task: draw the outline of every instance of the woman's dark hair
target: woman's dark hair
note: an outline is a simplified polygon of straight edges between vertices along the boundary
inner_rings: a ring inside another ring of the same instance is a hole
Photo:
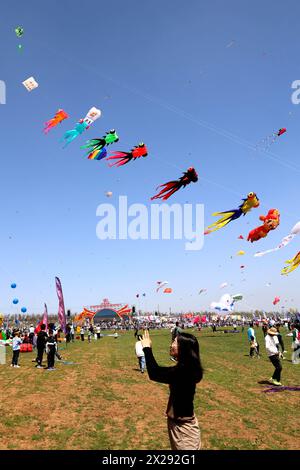
[[[197,339],[194,335],[186,333],[181,333],[177,335],[178,351],[178,365],[184,367],[193,377],[196,382],[200,382],[203,376],[203,369],[201,363],[200,357],[199,344]]]

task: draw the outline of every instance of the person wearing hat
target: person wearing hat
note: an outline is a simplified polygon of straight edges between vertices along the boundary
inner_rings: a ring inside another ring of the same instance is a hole
[[[282,385],[280,381],[281,377],[282,366],[280,360],[279,346],[278,335],[278,330],[274,327],[272,327],[267,330],[267,334],[265,338],[265,345],[268,357],[272,363],[275,368],[273,375],[270,380],[271,383],[278,386]]]

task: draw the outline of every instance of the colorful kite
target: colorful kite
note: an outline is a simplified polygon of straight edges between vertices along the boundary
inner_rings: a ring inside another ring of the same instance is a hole
[[[280,302],[280,297],[275,297],[273,301],[273,305],[275,305]]]
[[[171,288],[165,288],[163,292],[166,293],[172,293],[173,292]]]
[[[62,140],[66,141],[65,142],[65,147],[70,143],[77,137],[84,132],[84,130],[89,128],[91,124],[101,116],[101,112],[98,108],[92,107],[89,111],[84,119],[80,119],[80,120],[76,125],[74,129],[67,131],[64,135]]]
[[[106,160],[112,160],[117,159],[118,161],[109,165],[110,167],[115,166],[119,167],[120,166],[127,164],[129,161],[134,160],[141,157],[145,157],[148,155],[148,151],[146,146],[144,143],[140,143],[140,144],[136,146],[129,152],[113,152],[113,155],[107,158]]]
[[[24,29],[20,26],[19,26],[15,28],[15,32],[17,37],[21,37],[24,33]]]
[[[210,306],[211,309],[214,309],[223,312],[232,312],[234,308],[234,301],[230,294],[224,294],[219,301],[220,302],[212,302]]]
[[[69,116],[63,109],[59,109],[56,113],[54,118],[51,119],[44,124],[45,126],[43,130],[43,131],[46,135],[50,130],[51,129],[56,126],[64,120],[68,118]]]
[[[182,174],[184,175],[177,180],[170,181],[159,186],[156,188],[163,188],[159,193],[151,198],[151,200],[160,198],[163,200],[167,200],[168,198],[182,187],[184,187],[192,182],[198,182],[198,175],[194,168],[190,166],[187,171]]]
[[[240,250],[235,254],[238,256],[240,256],[245,255],[245,251],[244,250]]]
[[[300,233],[300,221],[298,221],[291,230],[290,234],[283,238],[278,246],[272,249],[267,250],[263,252],[258,252],[253,256],[257,257],[264,256],[265,254],[277,251],[282,248],[289,244],[293,239],[294,237]]]
[[[257,208],[259,205],[259,200],[256,194],[251,191],[247,196],[247,198],[243,199],[243,203],[237,208],[239,209],[235,209],[228,211],[220,212],[216,212],[211,215],[216,216],[221,216],[221,218],[217,221],[212,224],[205,230],[205,234],[208,234],[220,229],[225,226],[232,221],[238,219],[240,216],[245,215],[253,208]]]
[[[247,240],[252,242],[260,240],[261,238],[265,238],[269,232],[270,231],[276,229],[280,223],[280,214],[278,210],[276,209],[271,209],[266,216],[260,216],[259,219],[264,222],[263,225],[260,226],[256,228],[249,232]]]
[[[245,238],[241,235],[237,238],[239,239],[243,239]]]
[[[32,76],[30,77],[24,81],[22,83],[26,89],[30,92],[31,91],[39,86],[37,81]]]
[[[281,128],[277,131],[276,131],[270,135],[261,140],[256,146],[256,149],[262,148],[263,150],[267,150],[280,136],[287,132],[287,129],[285,128]]]
[[[99,160],[103,159],[107,156],[107,152],[105,148],[108,145],[118,142],[119,138],[115,130],[113,129],[106,133],[106,135],[101,138],[97,138],[88,140],[85,145],[80,148],[85,148],[89,149],[88,152],[88,159]]]
[[[286,275],[284,274],[288,274],[293,271],[299,266],[300,262],[300,250],[291,260],[287,260],[286,263],[289,265],[282,269],[281,274]]]

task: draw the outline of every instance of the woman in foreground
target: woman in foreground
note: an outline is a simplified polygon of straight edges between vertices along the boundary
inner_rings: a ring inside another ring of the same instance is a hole
[[[184,333],[180,333],[172,343],[170,350],[170,355],[177,360],[177,365],[170,367],[162,367],[157,364],[152,352],[152,345],[148,331],[145,330],[142,340],[142,344],[145,356],[148,375],[151,380],[162,383],[169,384],[170,390],[170,394],[166,412],[168,420],[168,431],[172,450],[200,450],[201,444],[200,431],[197,418],[194,413],[194,408],[193,403],[196,386],[201,380],[203,375],[203,370],[201,365],[199,349],[199,344],[196,337],[190,334]]]

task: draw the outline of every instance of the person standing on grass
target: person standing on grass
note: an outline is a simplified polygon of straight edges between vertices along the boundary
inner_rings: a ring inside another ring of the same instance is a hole
[[[19,330],[14,332],[14,335],[12,343],[12,348],[13,352],[12,361],[11,367],[15,367],[17,368],[21,367],[18,365],[19,356],[20,352],[20,346],[22,342],[21,338],[20,337],[20,332]]]
[[[137,340],[135,344],[135,350],[137,358],[138,358],[139,366],[141,373],[144,373],[145,367],[145,356],[141,340],[142,340],[142,336],[141,335],[137,335]]]
[[[81,341],[84,341],[84,337],[85,331],[83,326],[82,326],[80,331]]]
[[[187,333],[181,333],[177,335],[170,348],[170,354],[177,360],[177,365],[169,367],[163,367],[158,365],[153,355],[152,349],[152,345],[148,331],[146,330],[141,340],[145,356],[147,369],[150,380],[162,383],[169,384],[170,390],[170,394],[166,412],[167,416],[169,437],[172,450],[199,450],[201,446],[201,438],[200,431],[197,419],[194,413],[194,406],[193,404],[196,386],[202,379],[203,375],[203,370],[201,365],[199,349],[199,344],[195,336]]]
[[[42,324],[40,328],[41,328],[38,334],[37,335],[37,360],[36,358],[37,363],[36,367],[38,368],[42,368],[42,366],[43,354],[45,350],[46,342],[48,336],[45,330],[46,330],[46,325],[44,324]]]
[[[275,368],[273,375],[269,380],[273,385],[280,386],[282,385],[280,381],[281,377],[282,366],[280,361],[280,357],[282,357],[282,353],[279,352],[279,348],[278,333],[277,329],[274,327],[268,328],[267,334],[265,338],[265,343],[267,354],[270,360]]]
[[[55,370],[54,368],[55,360],[55,356],[57,352],[57,344],[54,337],[53,332],[52,330],[49,330],[49,335],[46,341],[47,364],[48,365],[47,370]]]

